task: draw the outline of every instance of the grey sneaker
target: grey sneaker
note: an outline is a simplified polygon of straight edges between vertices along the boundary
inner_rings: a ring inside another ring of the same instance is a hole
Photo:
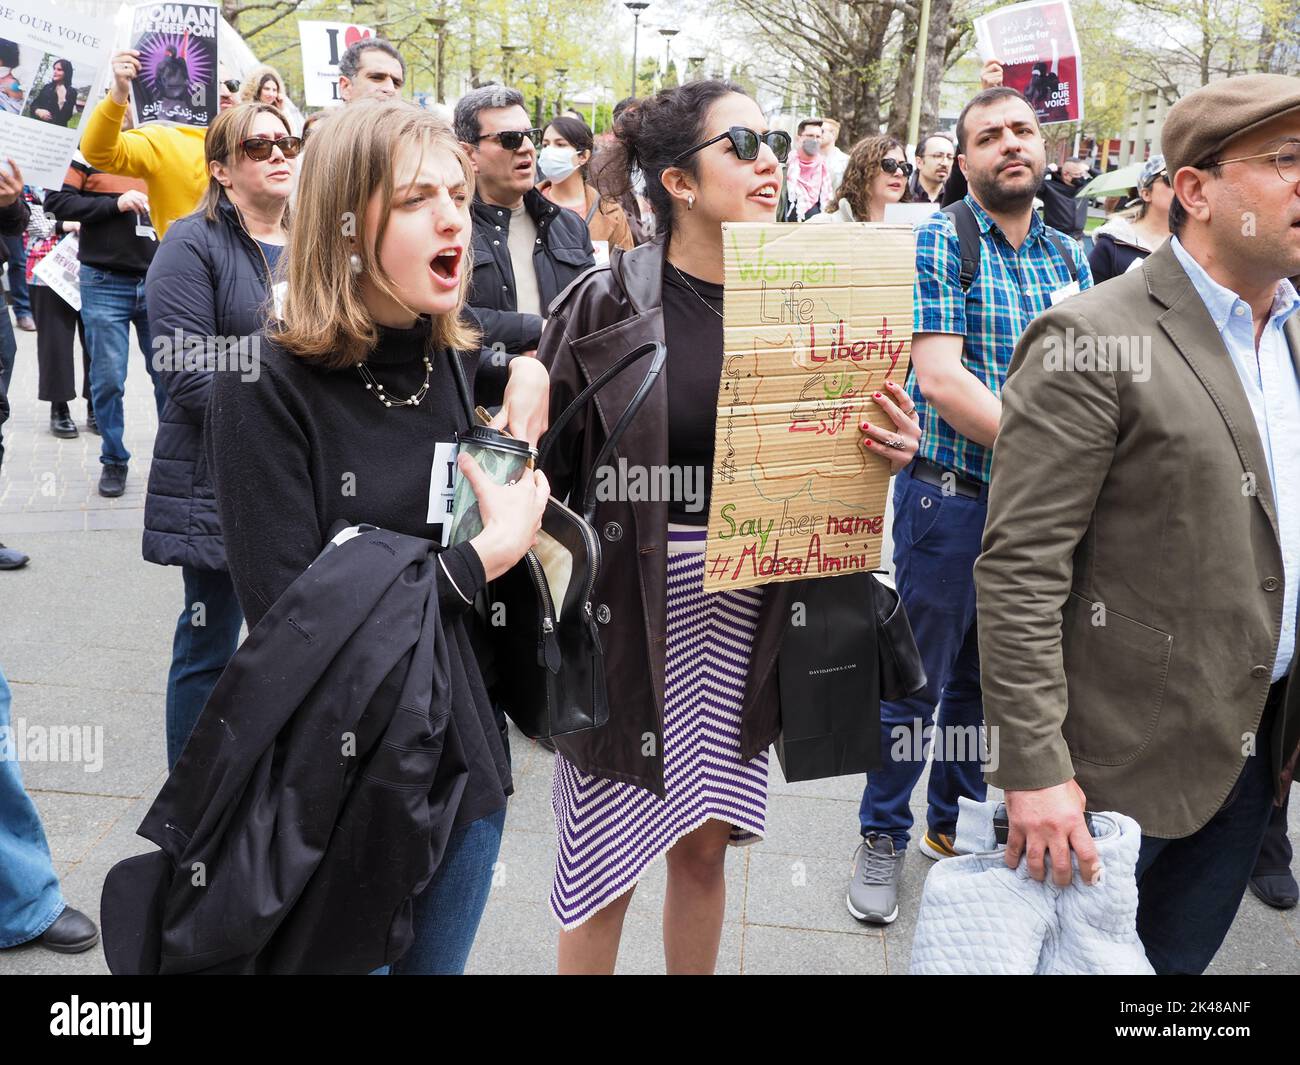
[[[865,838],[855,854],[853,873],[846,900],[848,910],[855,919],[875,924],[890,924],[898,917],[898,886],[906,850],[896,853],[893,838],[883,834],[871,834]]]

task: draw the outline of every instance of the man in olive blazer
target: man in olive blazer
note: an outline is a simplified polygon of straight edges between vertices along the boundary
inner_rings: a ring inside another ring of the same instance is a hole
[[[1049,862],[1058,885],[1071,880],[1070,850],[1078,857],[1080,890],[1097,875],[1097,854],[1082,818],[1083,806],[1126,813],[1142,824],[1137,929],[1158,972],[1200,972],[1208,965],[1236,915],[1274,802],[1286,795],[1300,742],[1300,683],[1296,679],[1297,586],[1300,582],[1300,313],[1300,298],[1287,278],[1300,271],[1300,78],[1255,74],[1205,86],[1170,109],[1162,139],[1176,197],[1170,239],[1137,269],[1060,303],[1031,323],[1017,347],[1006,389],[993,463],[988,520],[976,576],[984,706],[999,766],[987,779],[1008,791],[1008,865],[1027,853],[1030,871],[1041,880]]]

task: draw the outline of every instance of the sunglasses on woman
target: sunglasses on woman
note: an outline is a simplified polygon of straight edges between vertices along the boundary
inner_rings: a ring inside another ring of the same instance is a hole
[[[303,138],[290,135],[281,135],[274,138],[263,136],[255,136],[241,141],[241,148],[248,159],[258,162],[269,160],[274,148],[278,146],[286,160],[298,157],[303,145]]]
[[[478,138],[480,142],[485,139],[495,139],[506,151],[518,151],[526,137],[535,145],[541,141],[543,130],[539,128],[524,130],[516,130],[485,134]]]
[[[774,130],[761,134],[747,127],[733,126],[723,133],[688,149],[676,157],[669,165],[676,166],[692,155],[715,143],[724,140],[729,140],[738,158],[745,161],[752,161],[756,159],[762,144],[766,144],[773,152],[779,163],[786,163],[791,145],[790,134],[780,130]]]
[[[880,165],[882,171],[887,174],[901,173],[904,177],[909,177],[912,173],[914,169],[913,164],[887,157],[881,160]]]

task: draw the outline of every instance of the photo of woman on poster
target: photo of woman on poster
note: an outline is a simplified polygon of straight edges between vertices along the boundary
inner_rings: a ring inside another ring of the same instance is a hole
[[[73,64],[67,59],[47,55],[42,62],[42,71],[49,71],[49,76],[42,86],[42,78],[39,73],[36,82],[38,86],[27,112],[30,117],[64,127],[68,126],[75,115],[78,93],[73,83]]]

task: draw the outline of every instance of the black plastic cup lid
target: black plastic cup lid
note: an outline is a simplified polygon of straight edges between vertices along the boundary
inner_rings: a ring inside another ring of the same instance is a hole
[[[536,458],[537,453],[526,441],[511,437],[490,426],[476,425],[460,432],[457,437],[459,443],[497,450],[528,457]]]

